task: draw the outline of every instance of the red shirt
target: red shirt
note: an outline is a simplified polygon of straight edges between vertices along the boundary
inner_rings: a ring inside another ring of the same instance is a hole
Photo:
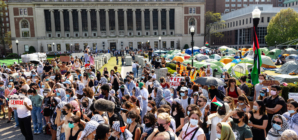
[[[238,98],[238,96],[236,92],[237,88],[237,86],[232,93],[232,90],[231,92],[229,87],[228,92],[228,96],[229,96],[233,98]],[[235,105],[237,102],[237,100],[234,100]]]
[[[160,86],[161,84],[162,88],[166,88],[164,87],[170,88],[170,85],[167,83],[161,83]]]

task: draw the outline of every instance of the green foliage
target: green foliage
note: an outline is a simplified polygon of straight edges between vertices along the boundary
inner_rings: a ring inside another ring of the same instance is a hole
[[[5,38],[4,39],[5,43],[9,46],[9,49],[12,49],[12,45],[11,36],[11,32],[10,31],[5,33]]]
[[[217,38],[220,39],[224,36],[224,34],[220,32],[216,32],[218,31],[216,30],[220,28],[219,27],[223,28],[225,27],[225,21],[221,20],[221,13],[214,13],[210,11],[207,11],[205,14],[205,32],[204,37],[209,39],[207,40],[210,42],[209,38],[210,38],[211,34],[212,35]],[[219,28],[215,28],[213,27],[217,27]]]
[[[34,46],[30,46],[29,49],[29,53],[35,53],[36,51]]]
[[[169,73],[171,74],[175,74],[173,73],[177,71],[172,69],[169,67],[165,67],[167,68]]]
[[[6,56],[7,59],[18,58],[18,54],[16,53],[11,53]]]
[[[188,43],[187,45],[186,43],[184,46],[184,49],[188,49],[189,47]]]
[[[276,40],[277,44],[283,43],[288,41],[293,40],[298,38],[297,29],[298,31],[298,14],[295,10],[291,8],[286,8],[288,9],[283,9],[272,18],[269,23],[267,27],[267,34],[265,37],[266,41],[269,46],[274,46]],[[295,42],[296,41],[292,42],[292,46],[294,43],[295,45],[298,43],[297,41]]]
[[[169,67],[174,70],[176,70],[176,64],[174,63],[169,63],[167,67]]]

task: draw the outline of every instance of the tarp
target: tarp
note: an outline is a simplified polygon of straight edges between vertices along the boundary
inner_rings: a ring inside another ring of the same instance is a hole
[[[179,62],[183,62],[184,60],[184,58],[180,56],[175,56],[173,59],[173,61]]]
[[[229,58],[226,58],[222,59],[219,61],[225,64],[227,64],[233,61],[233,60]]]
[[[293,48],[287,48],[284,50],[289,51],[295,51],[293,52],[297,51]]]
[[[268,56],[272,59],[277,59],[280,54],[281,54],[281,50],[279,49],[272,49],[274,50],[270,50],[266,56]]]
[[[204,60],[209,59],[209,56],[200,54],[198,54],[194,57],[198,60],[197,61],[201,62],[200,61]]]
[[[212,54],[209,58],[211,59],[220,60],[221,58],[222,57],[217,54]]]
[[[22,61],[24,63],[29,63],[31,61],[43,60],[44,62],[47,58],[47,57],[46,53],[34,53],[30,54],[27,54],[21,55]]]
[[[194,52],[199,53],[200,52],[200,48],[195,46],[194,48],[193,46],[193,52],[196,53]],[[185,53],[191,55],[192,53],[192,48],[187,48],[189,49],[186,49]]]
[[[276,69],[276,73],[285,74],[289,74],[295,72],[293,73],[298,73],[298,62],[296,61],[290,61],[288,62],[283,65],[282,64],[282,68],[281,66],[277,71]]]
[[[154,51],[154,53],[167,53],[167,51],[161,50],[158,50]]]
[[[298,81],[298,76],[293,76],[286,74],[282,74],[278,75],[275,75],[271,77],[275,78],[273,79],[279,81],[280,83],[284,82],[289,83],[293,83]]]
[[[285,58],[286,62],[291,61],[298,59],[298,55],[294,54],[291,54],[291,55]]]
[[[230,63],[234,63],[237,64],[242,60],[240,59],[235,59]]]

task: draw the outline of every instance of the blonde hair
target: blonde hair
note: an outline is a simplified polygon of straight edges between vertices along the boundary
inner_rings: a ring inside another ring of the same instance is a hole
[[[42,83],[45,85],[45,89],[51,89],[51,88],[48,83],[49,82],[44,82],[46,83]]]
[[[158,115],[158,119],[165,120],[166,120],[166,123],[170,123],[171,121],[170,115],[167,113],[159,113]]]
[[[24,77],[20,77],[22,78],[20,79],[22,83],[23,82],[25,84],[27,84],[27,82],[25,78]]]

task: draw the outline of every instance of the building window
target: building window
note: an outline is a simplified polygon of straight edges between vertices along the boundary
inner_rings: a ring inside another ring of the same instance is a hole
[[[194,8],[189,8],[189,14],[195,14],[197,12],[195,10],[197,9],[193,7]]]
[[[25,8],[23,9],[24,15],[27,15],[27,9]]]
[[[231,7],[235,7],[237,5],[235,4],[231,4]]]
[[[248,24],[248,19],[246,19],[246,24]]]
[[[161,29],[164,30],[166,29],[166,25],[167,21],[166,22],[167,16],[166,18],[167,14],[166,16],[166,11],[167,10],[163,9],[161,11]]]
[[[265,44],[265,37],[267,34],[267,27],[258,27],[257,34],[259,40],[259,44]]]
[[[225,4],[225,7],[230,7],[230,5],[229,4]]]
[[[124,30],[124,13],[123,9],[119,9],[118,12],[118,22],[119,30]]]
[[[241,4],[237,4],[237,7],[242,7],[242,5]]]
[[[74,9],[73,11],[72,9],[73,23],[73,31],[79,31],[79,27],[78,22],[79,24],[78,17],[78,11]]]
[[[195,19],[193,18],[192,17],[189,21],[189,26],[195,26]]]
[[[283,7],[283,4],[278,4],[279,7]]]
[[[7,23],[9,19],[7,18],[9,17],[6,17],[6,21]]]
[[[253,18],[250,18],[250,22],[251,24],[251,19]]]
[[[231,2],[236,2],[236,0],[231,0]]]
[[[109,17],[109,30],[115,30],[115,10],[113,9],[109,9],[108,13]]]
[[[105,10],[104,9],[100,9],[99,13],[100,15],[100,31],[106,31],[106,17]]]
[[[55,27],[55,31],[61,31],[60,18],[60,12],[58,10],[54,10],[54,17]]]
[[[265,0],[261,0],[261,2],[265,2]]]
[[[127,12],[127,29],[129,30],[133,30],[133,13],[131,9],[128,9]]]
[[[66,51],[70,51],[70,44],[67,43],[66,46]]]
[[[247,7],[247,4],[243,4],[243,7]]]
[[[158,46],[158,41],[154,41],[154,48],[157,49],[159,45]]]
[[[61,44],[57,44],[56,47],[57,47],[57,51],[61,51]]]
[[[157,30],[158,28],[158,13],[157,9],[155,9],[152,11],[153,13],[152,12],[153,16],[153,30]]]
[[[241,20],[239,20],[239,27],[241,24]]]
[[[229,9],[225,9],[225,12],[229,12],[231,10]]]
[[[69,23],[70,25],[69,18],[69,11],[67,10],[63,10],[63,16],[64,20],[63,18],[64,24],[64,30],[66,31],[70,31],[70,27]]]
[[[9,23],[6,23],[6,26],[9,27]]]
[[[166,41],[162,41],[162,44],[163,48],[166,48]]]
[[[254,0],[249,0],[249,2],[254,2]]]
[[[244,25],[244,18],[242,21],[242,25]]]
[[[241,2],[241,0],[237,0],[237,2]]]
[[[81,16],[82,22],[81,20],[82,24],[81,22],[82,26],[82,31],[88,31],[88,23],[87,14],[87,10],[83,9],[82,11],[81,9]]]
[[[26,20],[22,20],[21,23],[21,27],[22,37],[30,37],[29,26],[29,22]]]
[[[247,2],[247,0],[243,0],[243,2]]]
[[[24,45],[24,50],[25,52],[29,52],[29,45]]]
[[[80,45],[79,47],[79,43],[75,43],[75,51],[79,51]]]
[[[93,31],[97,31],[97,21],[96,12],[93,8],[90,12],[91,20],[91,30]]]
[[[225,2],[229,2],[229,0],[225,0]]]
[[[91,50],[96,50],[97,46],[97,43],[93,43],[93,49]]]
[[[267,21],[269,24],[270,20],[270,17],[267,17]]]
[[[52,51],[52,44],[47,44],[47,48],[48,52]]]
[[[19,14],[22,15],[23,15],[23,9],[20,8],[19,10]],[[2,8],[1,9],[2,11]]]
[[[264,17],[261,17],[261,23],[264,23]]]
[[[236,26],[238,26],[238,21],[236,21]]]
[[[175,28],[175,9],[170,9],[169,14],[169,18],[170,22],[169,20],[170,24],[170,30],[174,30]]]
[[[145,30],[150,30],[150,13],[149,9],[145,9],[144,13],[145,25]]]
[[[133,42],[129,42],[129,47],[132,51],[133,47]]]
[[[45,17],[46,31],[51,31],[51,15],[49,10],[44,10]]]
[[[171,48],[174,48],[175,41],[171,41]]]
[[[233,22],[233,27],[235,27],[235,22]]]

